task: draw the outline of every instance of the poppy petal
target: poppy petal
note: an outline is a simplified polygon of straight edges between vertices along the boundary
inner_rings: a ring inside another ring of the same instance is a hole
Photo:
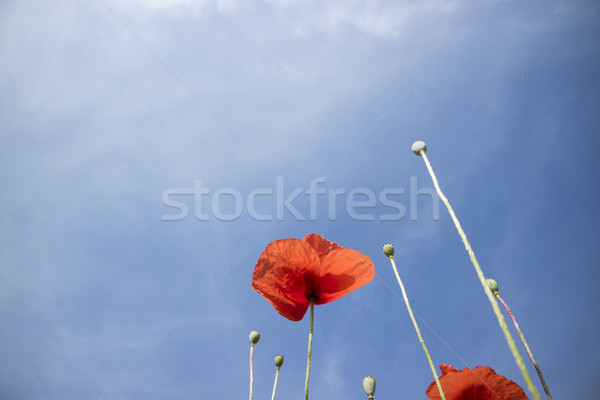
[[[503,376],[497,374],[492,368],[479,366],[474,369],[465,368],[461,371],[449,365],[440,364],[440,368],[442,372],[440,380],[445,396],[447,400],[527,400],[528,398],[523,390],[519,385]],[[426,394],[430,399],[435,400],[441,399],[436,383],[432,382],[426,390]]]
[[[375,275],[374,270],[374,265],[369,257],[353,249],[337,248],[326,255],[322,261],[320,275],[318,282],[318,297],[314,304],[324,304],[338,299],[371,281]]]
[[[454,373],[457,372],[457,373],[461,372],[460,370],[455,367],[451,365],[445,364],[439,364],[440,369],[442,373],[442,376],[446,375],[450,373]]]
[[[321,262],[323,261],[323,258],[333,250],[341,248],[336,242],[332,242],[317,234],[312,233],[312,234],[305,235],[303,241],[311,245],[317,253]]]
[[[302,319],[309,306],[308,295],[315,293],[320,264],[319,258],[312,246],[298,239],[282,239],[273,242],[266,246],[259,258],[253,273],[252,287],[268,300],[282,316],[294,321],[298,321]]]

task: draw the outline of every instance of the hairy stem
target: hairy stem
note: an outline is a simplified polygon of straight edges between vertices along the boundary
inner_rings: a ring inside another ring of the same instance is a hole
[[[311,366],[312,348],[313,333],[314,319],[314,304],[315,298],[310,296],[310,326],[308,344],[308,352],[307,365],[305,385],[305,400],[308,400],[309,385],[310,371]]]
[[[535,360],[533,355],[519,326],[511,310],[504,300],[501,297],[497,291],[495,295],[503,306],[509,315],[513,323],[528,354],[528,355],[534,366],[542,384],[546,394],[549,400],[552,400],[552,397],[550,393],[547,385],[539,366]]]
[[[274,384],[272,395],[272,399],[270,400],[274,400],[275,399],[275,395],[277,386],[279,373],[280,369],[280,367],[277,367],[276,370],[276,372]]]
[[[446,400],[445,396],[434,365],[418,326],[410,305],[405,289],[398,272],[395,263],[393,256],[389,256],[393,269],[401,289],[403,295],[404,301],[406,305],[411,319],[420,342],[426,355],[442,400]]]
[[[535,400],[541,400],[540,396],[525,366],[522,358],[509,331],[503,316],[493,295],[487,284],[483,273],[458,219],[455,214],[449,202],[442,192],[434,172],[426,155],[425,150],[421,150],[419,153],[423,158],[431,177],[438,195],[447,208],[457,230],[469,255],[478,277],[490,302],[497,319],[506,339],[510,349],[521,373],[532,395]]]
[[[253,357],[254,345],[255,344],[251,343],[250,348],[250,362],[249,360],[250,368],[250,383],[249,400],[253,400],[253,379],[254,381],[253,374]]]

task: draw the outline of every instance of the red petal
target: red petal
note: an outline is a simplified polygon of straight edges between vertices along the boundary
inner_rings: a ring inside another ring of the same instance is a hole
[[[324,304],[338,299],[353,291],[371,281],[375,275],[374,270],[374,265],[369,257],[355,250],[342,248],[338,248],[328,253],[322,261],[320,275],[317,292],[318,294],[315,304]]]
[[[447,375],[448,373],[452,373],[459,372],[461,371],[455,367],[451,365],[445,364],[440,364],[439,366],[442,373],[442,376]]]
[[[320,266],[319,258],[316,252],[309,244],[297,239],[282,239],[270,243],[261,254],[254,270],[252,287],[267,299],[282,316],[294,321],[300,321],[306,312],[309,305],[308,296],[315,292]]]
[[[314,248],[318,255],[321,262],[323,261],[323,258],[333,250],[341,248],[336,242],[332,242],[317,234],[312,233],[305,236],[303,240]]]
[[[496,374],[492,368],[479,366],[474,369],[465,368],[461,371],[449,365],[441,364],[440,368],[443,374],[440,378],[441,385],[447,400],[527,400],[528,398],[522,388],[517,384],[501,375]],[[437,386],[435,381],[429,385],[426,391],[426,396],[433,400],[441,399]]]

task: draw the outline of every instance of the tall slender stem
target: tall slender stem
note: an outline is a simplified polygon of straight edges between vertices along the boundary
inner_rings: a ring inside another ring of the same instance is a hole
[[[254,381],[253,374],[253,357],[254,345],[255,344],[251,343],[250,348],[250,362],[249,360],[250,368],[250,383],[249,400],[253,400],[253,379]]]
[[[510,308],[502,298],[498,292],[494,292],[495,295],[506,310],[510,317],[515,327],[526,350],[530,359],[534,366],[542,384],[546,394],[549,400],[553,400],[550,392],[539,366],[535,360],[533,355],[519,326]]]
[[[437,193],[447,208],[458,232],[470,257],[472,263],[476,271],[478,277],[491,304],[500,326],[504,334],[510,349],[530,392],[535,400],[541,400],[539,393],[534,385],[528,372],[525,366],[522,358],[509,331],[503,316],[491,291],[485,281],[485,277],[463,230],[449,202],[442,192],[435,175],[423,148],[418,154],[422,156],[433,181]]]
[[[410,305],[404,286],[397,270],[393,256],[389,256],[393,269],[401,289],[403,295],[404,301],[406,305],[411,319],[421,344],[428,360],[430,366],[437,386],[442,400],[446,400],[445,396],[434,365],[418,326]]]
[[[310,371],[311,366],[312,348],[313,333],[314,319],[314,304],[315,298],[311,296],[309,300],[310,300],[310,326],[308,344],[308,349],[307,368],[306,372],[305,391],[305,400],[308,400],[309,385]]]
[[[274,400],[275,399],[275,395],[277,386],[278,379],[280,368],[281,367],[277,367],[276,370],[276,372],[274,384],[272,395],[272,399],[270,400]]]

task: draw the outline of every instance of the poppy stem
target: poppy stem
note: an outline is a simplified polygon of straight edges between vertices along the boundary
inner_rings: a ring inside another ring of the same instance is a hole
[[[546,394],[549,400],[552,400],[552,397],[550,393],[547,385],[539,366],[535,360],[533,355],[518,324],[510,308],[502,298],[498,292],[493,293],[503,306],[509,315],[513,323],[528,354],[528,355],[534,366],[542,384]]]
[[[276,372],[274,384],[272,395],[272,399],[270,400],[274,400],[275,399],[275,395],[277,386],[279,373],[280,369],[280,367],[277,367],[276,370]]]
[[[253,357],[254,345],[259,342],[260,338],[260,333],[257,331],[251,331],[250,336],[249,334],[250,350],[250,357],[249,361],[250,367],[250,390],[249,399],[252,400],[253,396]]]
[[[253,359],[254,343],[250,343],[250,357],[249,361],[250,367],[250,383],[249,400],[253,400],[253,379],[254,381],[253,374]]]
[[[445,396],[434,365],[418,326],[410,305],[404,286],[401,280],[400,276],[396,267],[393,255],[388,256],[388,257],[392,265],[395,274],[401,289],[406,306],[420,342],[426,355],[442,400],[446,400]]]
[[[433,182],[438,195],[445,205],[463,242],[465,248],[469,255],[478,277],[490,302],[497,319],[506,339],[510,349],[530,392],[535,400],[541,400],[540,396],[525,366],[522,358],[509,331],[504,318],[492,293],[485,280],[484,275],[457,217],[456,216],[449,202],[442,192],[434,172],[426,155],[426,147],[417,151],[413,150],[416,154],[422,156]]]
[[[314,303],[315,299],[312,295],[309,299],[310,301],[310,326],[308,344],[308,351],[307,368],[306,372],[305,391],[305,400],[308,400],[309,383],[311,363],[312,351],[313,330],[314,322]]]

